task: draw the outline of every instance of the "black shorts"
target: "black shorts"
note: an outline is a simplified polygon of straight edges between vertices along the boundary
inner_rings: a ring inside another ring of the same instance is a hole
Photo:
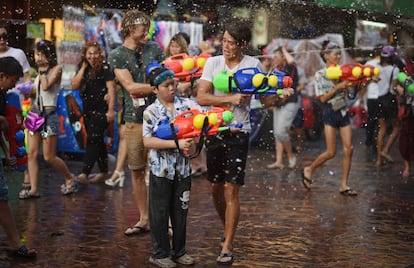
[[[228,132],[214,136],[207,137],[205,144],[207,157],[208,180],[213,183],[218,183],[227,182],[244,185],[245,170],[248,151],[249,133],[232,133]]]
[[[378,106],[379,104],[378,113],[378,118],[382,118],[386,120],[386,121],[396,119],[398,115],[398,105],[397,100],[395,95],[391,93],[387,93],[387,94],[378,98]]]

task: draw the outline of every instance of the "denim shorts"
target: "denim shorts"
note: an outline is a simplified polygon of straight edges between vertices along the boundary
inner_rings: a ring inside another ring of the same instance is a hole
[[[350,120],[349,114],[348,110],[344,117],[341,112],[342,111],[333,111],[332,108],[327,105],[323,107],[323,121],[324,125],[329,125],[335,128],[341,128],[346,126],[350,124]]]
[[[41,135],[43,138],[47,138],[49,136],[58,135],[59,128],[59,124],[58,115],[55,109],[46,109],[48,110],[44,110],[43,114],[45,117],[45,124],[41,127],[40,131]]]
[[[8,201],[9,199],[8,188],[4,174],[2,163],[0,163],[0,201]]]

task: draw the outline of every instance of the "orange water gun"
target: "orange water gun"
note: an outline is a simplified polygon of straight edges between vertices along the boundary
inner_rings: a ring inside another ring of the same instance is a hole
[[[339,65],[335,65],[329,66],[326,70],[326,77],[331,80],[344,80],[351,81],[360,80],[366,78],[370,79],[374,76],[378,76],[381,70],[370,65],[364,65],[357,63],[352,63],[350,64]]]
[[[166,120],[161,121],[156,131],[156,137],[169,140],[175,137],[178,139],[195,138],[200,138],[204,130],[206,136],[218,134],[220,132],[227,130],[231,127],[242,127],[241,124],[232,126],[228,124],[233,120],[233,113],[220,107],[213,107],[209,112],[202,112],[197,109],[192,109],[179,114],[171,123]]]
[[[197,56],[190,56],[185,53],[181,53],[169,57],[165,60],[163,64],[175,73],[175,77],[183,81],[190,82],[192,78],[196,78],[201,77],[203,70],[204,64],[205,66],[206,61],[211,55],[206,53],[202,53]]]

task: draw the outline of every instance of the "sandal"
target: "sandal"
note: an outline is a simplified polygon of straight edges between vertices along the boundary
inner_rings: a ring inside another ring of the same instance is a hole
[[[31,186],[30,182],[23,182],[22,187],[22,188],[19,193],[19,199],[25,199],[25,195],[26,197],[30,191],[31,187]]]
[[[342,191],[340,191],[340,194],[346,196],[357,196],[357,192],[351,188],[349,186],[348,188]]]
[[[149,232],[150,230],[146,228],[139,226],[132,226],[128,228],[124,233],[126,236],[130,236],[144,234]]]
[[[72,182],[73,183],[67,184],[62,184],[61,187],[61,193],[64,195],[68,195],[74,193],[78,191],[78,186],[79,182],[77,178],[73,177]]]
[[[313,180],[306,177],[304,173],[304,170],[302,170],[301,174],[303,186],[308,190],[312,190],[311,189],[310,185],[311,186],[313,182]]]
[[[234,257],[232,253],[230,252],[228,253],[220,253],[217,259],[217,263],[221,265],[232,265],[233,261],[234,261]],[[229,259],[227,260],[222,260],[226,258],[227,258]]]
[[[30,249],[25,245],[23,245],[17,250],[12,251],[12,252],[15,257],[19,257],[31,259],[36,258],[38,253],[35,249]]]

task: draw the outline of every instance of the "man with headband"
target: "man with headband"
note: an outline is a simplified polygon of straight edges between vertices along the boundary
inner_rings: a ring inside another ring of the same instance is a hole
[[[155,134],[159,125],[163,121],[171,122],[179,114],[190,109],[200,109],[199,105],[193,100],[176,96],[177,84],[173,79],[174,73],[163,66],[159,66],[150,71],[149,78],[153,91],[157,96],[156,101],[144,110],[143,130],[144,144],[149,150],[149,165],[150,169],[149,192],[149,216],[153,246],[153,253],[149,261],[159,267],[175,267],[177,263],[185,265],[194,265],[194,259],[186,253],[186,224],[191,184],[191,169],[190,160],[182,151],[193,149],[194,144],[192,139],[167,140],[158,138]],[[173,229],[172,242],[172,251],[170,247],[170,241],[168,233],[168,223],[170,217]]]
[[[121,24],[121,30],[124,40],[122,45],[110,52],[109,59],[110,65],[114,72],[116,78],[119,82],[121,86],[124,100],[124,110],[125,130],[124,134],[127,145],[128,161],[128,166],[131,171],[132,183],[134,198],[139,211],[139,221],[124,232],[125,235],[137,235],[149,232],[147,197],[147,187],[145,183],[145,168],[147,161],[147,152],[143,145],[142,134],[142,116],[144,110],[150,102],[149,96],[152,94],[152,88],[145,80],[145,68],[152,60],[163,61],[165,57],[162,51],[155,42],[148,42],[148,32],[150,24],[150,17],[141,11],[135,9],[127,12],[123,18]]]

